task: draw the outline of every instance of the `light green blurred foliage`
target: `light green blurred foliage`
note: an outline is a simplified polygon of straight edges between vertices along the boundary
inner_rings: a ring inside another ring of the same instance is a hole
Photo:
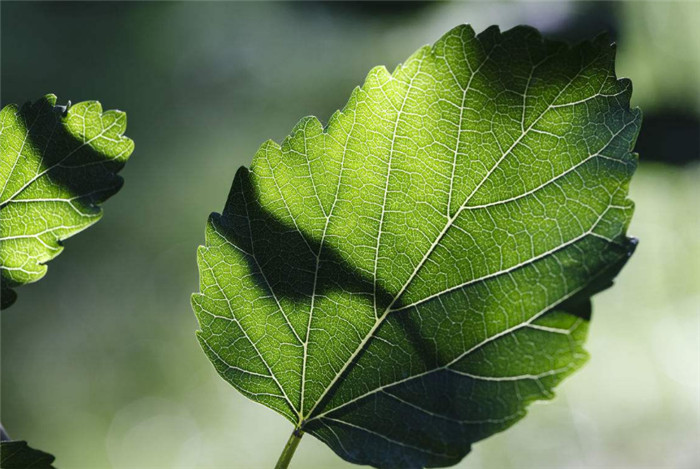
[[[621,36],[624,40],[619,41],[618,70],[624,71],[627,76],[634,77],[635,95],[635,102],[646,110],[657,108],[682,108],[692,110],[700,115],[700,4],[692,1],[682,2],[657,2],[627,2],[621,5]]]
[[[10,434],[57,456],[56,467],[131,469],[158,461],[162,467],[238,468],[243,460],[252,468],[272,466],[289,434],[289,424],[264,406],[253,405],[217,376],[192,335],[197,326],[189,305],[189,294],[198,287],[194,250],[204,240],[203,225],[210,211],[222,207],[236,169],[270,136],[279,142],[299,116],[313,114],[325,122],[375,64],[392,68],[420,45],[435,41],[441,33],[461,22],[471,22],[478,31],[493,23],[505,29],[524,22],[548,32],[558,25],[573,24],[591,6],[566,3],[446,3],[410,10],[401,17],[302,3],[15,3],[1,2],[2,103],[18,102],[51,91],[74,102],[99,96],[105,108],[119,107],[129,115],[129,136],[137,142],[137,151],[122,173],[126,183],[118,196],[107,202],[103,220],[68,244],[71,255],[57,257],[43,281],[23,288],[21,300],[2,316],[2,421]],[[700,298],[698,219],[698,165],[681,168],[646,164],[644,153],[629,194],[638,207],[628,233],[641,239],[637,250],[613,288],[596,297],[587,347],[591,361],[558,389],[556,401],[532,406],[529,417],[511,430],[476,445],[463,467],[660,467],[687,468],[700,466],[697,423],[700,414],[698,305]],[[639,34],[626,36],[631,15],[646,15],[650,24],[665,8],[637,3],[619,5],[621,25],[617,74],[634,79],[632,103],[652,107],[678,87],[661,86],[653,103],[645,98],[645,77],[635,75],[653,60],[671,60],[648,44],[658,40],[635,19]],[[314,438],[307,438],[296,453],[293,467],[350,467]],[[660,31],[692,39],[693,23],[677,22]],[[687,108],[694,100],[691,88],[674,103]],[[686,69],[662,63],[667,77]],[[679,16],[689,17],[700,5],[690,2]],[[679,56],[693,60],[688,44]]]

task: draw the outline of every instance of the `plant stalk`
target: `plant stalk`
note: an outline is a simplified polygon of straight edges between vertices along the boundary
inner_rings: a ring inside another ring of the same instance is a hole
[[[276,464],[275,469],[287,469],[291,460],[300,441],[304,433],[301,429],[295,429],[290,436]]]

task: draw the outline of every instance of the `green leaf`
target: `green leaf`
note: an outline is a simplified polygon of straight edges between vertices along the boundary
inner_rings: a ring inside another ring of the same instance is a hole
[[[46,272],[46,262],[57,256],[63,248],[62,241],[97,222],[103,216],[99,204],[118,191],[123,181],[116,173],[121,169],[134,148],[133,142],[123,135],[126,125],[126,114],[120,111],[103,112],[99,102],[91,101],[65,106],[56,106],[56,96],[48,95],[32,104],[28,103],[22,106],[8,105],[0,113],[0,268],[2,288],[1,308],[5,308],[14,302],[16,295],[12,288],[39,280]]]
[[[55,457],[47,453],[32,448],[24,441],[2,441],[0,444],[0,468],[5,469],[53,469],[52,463],[54,462]]]
[[[614,49],[604,37],[572,47],[542,39],[534,29],[519,27],[503,33],[493,26],[477,36],[468,25],[452,29],[433,46],[421,48],[391,74],[383,67],[374,68],[343,110],[334,114],[325,128],[314,118],[303,118],[281,145],[266,141],[255,156],[250,170],[238,171],[222,215],[212,214],[206,229],[206,246],[199,249],[200,293],[193,295],[201,345],[221,376],[248,397],[285,415],[299,431],[311,433],[348,461],[382,467],[446,466],[456,463],[469,452],[472,443],[507,428],[522,417],[529,402],[552,397],[552,388],[587,360],[583,345],[590,315],[590,295],[608,286],[637,244],[625,234],[634,206],[625,196],[638,159],[631,151],[640,126],[641,113],[629,107],[631,83],[614,77]]]

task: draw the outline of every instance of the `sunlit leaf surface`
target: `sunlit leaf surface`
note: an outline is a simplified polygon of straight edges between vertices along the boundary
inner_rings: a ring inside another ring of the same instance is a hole
[[[28,103],[22,106],[8,105],[0,111],[0,268],[2,287],[2,307],[8,307],[17,298],[12,288],[41,279],[47,270],[45,263],[59,254],[62,249],[61,241],[81,231],[99,220],[102,214],[99,204],[118,191],[123,179],[116,174],[123,166],[134,148],[133,142],[122,134],[126,127],[126,114],[120,111],[103,112],[99,102],[93,101],[79,103],[72,106],[56,106],[56,96],[48,95],[32,104]]]
[[[447,466],[467,455],[472,443],[502,430],[522,418],[530,401],[552,397],[552,388],[587,359],[583,346],[590,314],[590,295],[608,286],[637,244],[625,234],[634,206],[626,197],[637,156],[630,153],[640,126],[641,112],[629,108],[631,84],[614,76],[614,49],[604,37],[572,47],[542,39],[535,30],[521,27],[502,33],[493,27],[476,36],[468,25],[451,30],[433,46],[421,48],[391,74],[383,67],[374,68],[343,110],[334,114],[325,128],[316,118],[303,118],[281,145],[268,141],[256,153],[251,168],[238,171],[223,213],[211,215],[206,231],[206,245],[199,250],[200,292],[193,296],[201,345],[220,374],[246,396],[283,414],[300,430],[315,435],[347,461],[383,467]]]

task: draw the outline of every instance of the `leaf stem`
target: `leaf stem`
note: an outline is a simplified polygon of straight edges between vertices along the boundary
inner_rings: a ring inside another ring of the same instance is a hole
[[[304,433],[301,429],[295,429],[290,436],[276,464],[275,469],[287,469],[291,460],[300,441]]]

